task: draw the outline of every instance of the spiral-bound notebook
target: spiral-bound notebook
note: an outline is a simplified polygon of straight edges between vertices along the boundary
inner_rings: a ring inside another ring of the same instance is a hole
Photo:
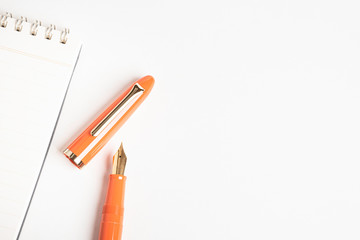
[[[43,24],[39,21],[29,20],[23,17],[15,17],[8,13],[0,13],[0,239],[16,239],[19,234],[32,198],[45,159],[74,69],[80,52],[81,44],[69,35],[69,29],[57,29],[52,25]]]

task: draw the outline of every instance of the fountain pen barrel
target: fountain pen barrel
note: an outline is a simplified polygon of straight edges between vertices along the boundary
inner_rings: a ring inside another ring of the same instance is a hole
[[[121,238],[123,225],[124,205],[124,198],[126,177],[122,175],[111,174],[109,183],[108,190],[102,214],[99,237],[100,240],[120,240]]]

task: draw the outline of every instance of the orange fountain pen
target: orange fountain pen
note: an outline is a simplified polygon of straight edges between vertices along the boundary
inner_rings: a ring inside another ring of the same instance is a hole
[[[100,116],[81,133],[79,137],[74,140],[64,151],[65,156],[77,167],[81,168],[89,162],[103,147],[120,128],[145,99],[150,92],[154,84],[154,78],[151,76],[145,76],[137,81],[117,98]]]
[[[116,154],[114,155],[113,160],[112,174],[110,175],[110,179],[106,198],[102,214],[99,237],[100,240],[121,240],[123,224],[124,204],[124,198],[125,188],[126,176],[124,176],[124,172],[127,159],[123,147],[122,143]]]

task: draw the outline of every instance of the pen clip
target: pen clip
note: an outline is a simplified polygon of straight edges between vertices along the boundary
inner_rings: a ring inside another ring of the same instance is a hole
[[[99,135],[110,123],[110,122],[114,120],[119,113],[128,105],[130,101],[136,97],[138,97],[144,92],[144,88],[142,88],[137,82],[132,89],[130,91],[114,108],[91,130],[91,135],[95,137]]]

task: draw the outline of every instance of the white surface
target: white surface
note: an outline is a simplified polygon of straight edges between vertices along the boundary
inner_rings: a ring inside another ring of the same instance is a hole
[[[21,15],[40,16],[48,22],[71,27],[71,33],[81,36],[84,44],[81,56],[56,133],[51,151],[51,158],[47,160],[21,239],[96,239],[112,155],[122,140],[128,157],[124,239],[176,240],[181,239],[359,239],[360,209],[359,171],[360,119],[359,111],[360,99],[360,45],[358,1],[125,1],[31,1],[1,0],[1,7]],[[112,141],[90,164],[80,171],[70,164],[60,153],[86,126],[134,80],[150,73],[157,79],[153,92]]]
[[[1,150],[0,155],[0,239],[16,239],[22,224],[44,159],[58,118],[59,113],[80,49],[80,43],[72,40],[63,45],[59,41],[59,32],[55,30],[52,41],[45,39],[45,28],[40,27],[37,36],[29,35],[30,23],[24,23],[21,33],[14,30],[16,20],[9,17],[6,29],[0,26],[0,133]]]

